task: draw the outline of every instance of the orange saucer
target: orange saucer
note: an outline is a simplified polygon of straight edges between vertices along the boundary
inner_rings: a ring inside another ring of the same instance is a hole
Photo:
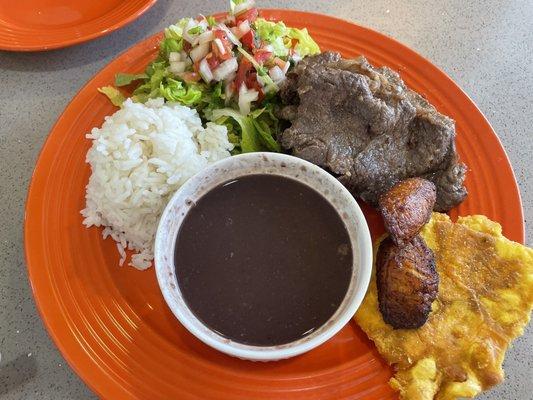
[[[3,1],[0,5],[0,50],[21,51],[39,51],[65,47],[90,40],[109,33],[136,19],[154,4],[156,0],[56,0],[16,0],[14,1]]]

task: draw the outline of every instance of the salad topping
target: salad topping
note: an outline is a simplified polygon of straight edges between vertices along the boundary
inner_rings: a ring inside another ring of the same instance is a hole
[[[132,100],[145,103],[148,99],[161,97],[170,102],[177,102],[197,109],[204,121],[214,121],[227,126],[230,138],[235,146],[234,153],[261,150],[280,151],[275,138],[279,130],[279,123],[273,112],[279,102],[278,91],[290,68],[305,56],[318,53],[320,49],[306,30],[287,27],[283,22],[269,21],[261,18],[253,0],[230,1],[230,11],[225,19],[218,20],[213,17],[200,15],[195,18],[184,18],[165,29],[158,58],[149,65],[144,74],[117,74],[114,86],[126,86],[136,81],[137,85],[132,95]],[[124,99],[114,87],[101,88],[102,93],[107,94],[116,106]]]

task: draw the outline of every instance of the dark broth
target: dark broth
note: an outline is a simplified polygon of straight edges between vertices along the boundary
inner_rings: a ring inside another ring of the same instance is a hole
[[[175,260],[177,279],[187,305],[202,322],[225,337],[244,344],[267,346],[285,344],[306,336],[328,321],[343,301],[350,282],[353,255],[348,233],[342,220],[331,204],[315,190],[292,179],[270,175],[252,175],[224,183],[208,192],[187,212],[176,241]]]

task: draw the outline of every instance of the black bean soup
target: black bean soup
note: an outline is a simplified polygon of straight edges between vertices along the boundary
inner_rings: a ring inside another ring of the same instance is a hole
[[[176,241],[175,260],[177,279],[187,305],[202,322],[223,336],[240,343],[263,346],[281,345],[297,340],[311,333],[330,319],[344,299],[350,282],[353,255],[347,230],[341,218],[331,204],[315,190],[293,179],[270,175],[251,175],[227,182],[208,192],[187,212]]]

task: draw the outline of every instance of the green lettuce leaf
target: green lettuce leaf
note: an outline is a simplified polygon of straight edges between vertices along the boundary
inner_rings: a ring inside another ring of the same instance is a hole
[[[202,33],[203,33],[204,29],[201,26],[197,25],[196,27],[192,28],[187,31],[189,35],[196,35]]]
[[[144,73],[139,74],[135,74],[117,73],[115,76],[115,86],[119,87],[128,85],[135,81],[145,79],[149,78],[148,77],[148,75]]]
[[[275,134],[279,129],[278,120],[274,115],[270,106],[256,110],[246,116],[233,109],[227,108],[213,110],[212,115],[212,120],[217,123],[225,125],[228,129],[228,136],[232,142],[236,137],[240,138],[239,145],[241,153],[264,151],[270,151],[279,152],[281,149],[275,138]],[[238,124],[235,125],[227,119],[231,119]]]
[[[261,151],[263,147],[258,133],[254,126],[252,119],[239,113],[238,111],[228,108],[214,110],[212,117],[214,122],[223,124],[227,126],[225,123],[224,117],[229,117],[236,121],[240,129],[240,146],[242,153]]]
[[[225,107],[225,96],[223,93],[223,82],[219,82],[213,86],[209,86],[203,85],[202,102],[199,106],[201,113],[205,118],[209,120],[211,119],[213,110],[223,108]]]
[[[123,102],[126,100],[125,96],[117,89],[114,87],[110,86],[107,86],[99,88],[98,89],[99,92],[102,93],[108,97],[112,104],[116,106],[121,107]]]
[[[150,64],[146,69],[147,80],[133,91],[132,100],[138,102],[144,102],[151,98],[155,98],[161,96],[160,89],[161,84],[168,75],[167,69],[168,63],[163,60],[156,60]]]
[[[279,121],[277,117],[275,117],[271,107],[268,104],[266,107],[252,111],[249,116],[264,146],[269,150],[275,152],[281,152],[281,147],[275,138],[276,134],[279,130]]]
[[[289,38],[299,40],[295,48],[299,55],[303,57],[310,55],[316,54],[320,53],[320,49],[318,45],[312,38],[309,34],[306,28],[302,29],[290,28],[288,34]]]
[[[266,42],[272,46],[274,55],[281,57],[286,57],[288,54],[288,49],[284,42],[284,37],[288,34],[288,30],[283,22],[278,22],[268,21],[262,18],[258,18],[254,23],[256,29],[256,33],[260,39]]]
[[[166,78],[166,82],[161,82],[159,88],[159,92],[167,101],[178,102],[184,104],[188,106],[194,105],[199,103],[202,98],[202,91],[199,86],[195,85],[186,85],[185,87],[183,82],[170,78]]]
[[[217,24],[216,20],[214,16],[208,16],[206,19],[208,23],[209,26],[212,27],[216,25]]]
[[[179,52],[183,50],[183,39],[167,38],[165,38],[161,41],[160,46],[160,53],[163,58],[168,59],[170,53],[173,52]]]

